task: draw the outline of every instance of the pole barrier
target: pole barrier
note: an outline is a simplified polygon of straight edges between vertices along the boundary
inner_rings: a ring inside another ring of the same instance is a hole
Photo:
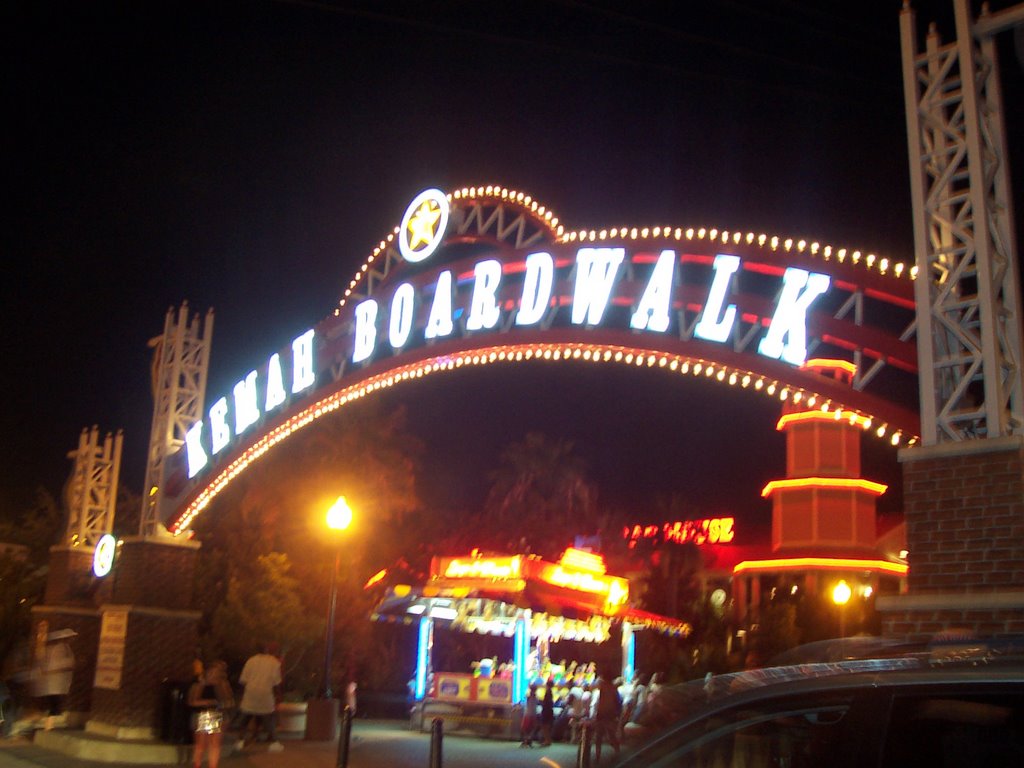
[[[589,723],[584,722],[581,726],[579,747],[577,757],[576,768],[590,768],[591,762],[590,754],[591,738],[591,728]]]
[[[432,720],[431,730],[430,757],[429,768],[442,768],[443,724],[443,719],[438,717]]]
[[[339,740],[336,768],[347,768],[349,761],[350,742],[353,714],[350,706],[345,706],[342,714],[341,725],[341,732]]]

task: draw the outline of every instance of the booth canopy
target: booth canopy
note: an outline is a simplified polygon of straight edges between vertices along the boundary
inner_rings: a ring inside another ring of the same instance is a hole
[[[410,624],[424,617],[451,624],[452,629],[513,637],[515,620],[530,610],[532,634],[547,634],[556,640],[561,639],[601,642],[607,640],[612,622],[627,622],[635,629],[644,628],[675,636],[686,636],[691,632],[690,624],[629,606],[629,584],[627,579],[607,574],[601,556],[569,548],[558,563],[544,561],[537,557],[518,555],[449,557],[433,558],[430,580],[423,586],[397,585],[391,587],[372,613],[372,619]]]

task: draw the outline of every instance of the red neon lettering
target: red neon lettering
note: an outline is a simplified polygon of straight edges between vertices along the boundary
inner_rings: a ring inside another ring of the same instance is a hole
[[[656,538],[660,535],[662,542],[684,544],[691,541],[698,545],[728,543],[735,539],[734,517],[723,517],[665,523],[660,526],[652,525],[642,526],[638,524],[623,529],[623,537],[630,540],[630,548],[635,547],[636,541],[640,539]]]

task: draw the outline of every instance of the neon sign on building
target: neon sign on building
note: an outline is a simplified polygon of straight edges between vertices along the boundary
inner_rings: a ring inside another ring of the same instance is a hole
[[[626,605],[629,595],[629,584],[626,578],[607,575],[602,556],[569,547],[557,563],[546,562],[536,557],[509,556],[436,557],[431,565],[432,580],[457,581],[461,580],[503,582],[502,587],[508,591],[522,591],[529,579],[563,589],[584,593],[600,599],[606,611],[612,613]]]
[[[646,539],[680,544],[693,543],[699,546],[706,544],[727,544],[735,539],[734,517],[723,517],[696,520],[670,522],[659,525],[640,525],[626,526],[623,530],[623,536],[627,541],[630,548],[635,547],[638,541]]]

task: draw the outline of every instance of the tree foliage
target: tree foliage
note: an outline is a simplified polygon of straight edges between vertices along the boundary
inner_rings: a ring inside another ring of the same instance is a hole
[[[484,507],[486,517],[483,525],[491,540],[501,548],[524,549],[549,556],[556,553],[543,551],[547,548],[563,549],[576,533],[588,532],[598,525],[596,485],[588,478],[586,463],[575,451],[574,442],[563,439],[552,439],[539,432],[530,432],[520,441],[512,443],[502,451],[498,468],[491,473],[492,486]]]
[[[256,557],[255,563],[243,563],[229,579],[225,600],[213,610],[212,632],[208,639],[212,646],[205,649],[209,657],[227,657],[242,659],[259,650],[263,643],[271,639],[280,643],[286,662],[286,673],[309,663],[310,651],[324,635],[324,617],[307,611],[300,598],[297,579],[290,574],[291,566],[287,554],[270,553]]]
[[[5,518],[0,520],[0,542],[26,548],[0,554],[0,661],[7,660],[17,646],[26,642],[31,626],[31,608],[41,601],[45,586],[49,549],[58,540],[64,519],[55,497],[41,487],[36,492],[32,503],[25,509],[13,511]],[[18,661],[6,661],[5,666],[18,665]]]
[[[403,410],[384,412],[378,404],[367,402],[306,429],[301,439],[283,444],[232,485],[203,516],[196,525],[201,542],[196,594],[204,617],[201,627],[206,653],[221,652],[235,668],[264,641],[278,641],[286,648],[287,686],[309,695],[320,687],[326,615],[335,556],[339,554],[337,611],[334,632],[333,681],[363,673],[375,653],[368,618],[375,597],[361,589],[368,578],[415,546],[420,512],[415,480],[421,444],[406,432]],[[345,495],[355,515],[351,527],[342,533],[328,530],[325,521],[326,510],[339,495]]]

